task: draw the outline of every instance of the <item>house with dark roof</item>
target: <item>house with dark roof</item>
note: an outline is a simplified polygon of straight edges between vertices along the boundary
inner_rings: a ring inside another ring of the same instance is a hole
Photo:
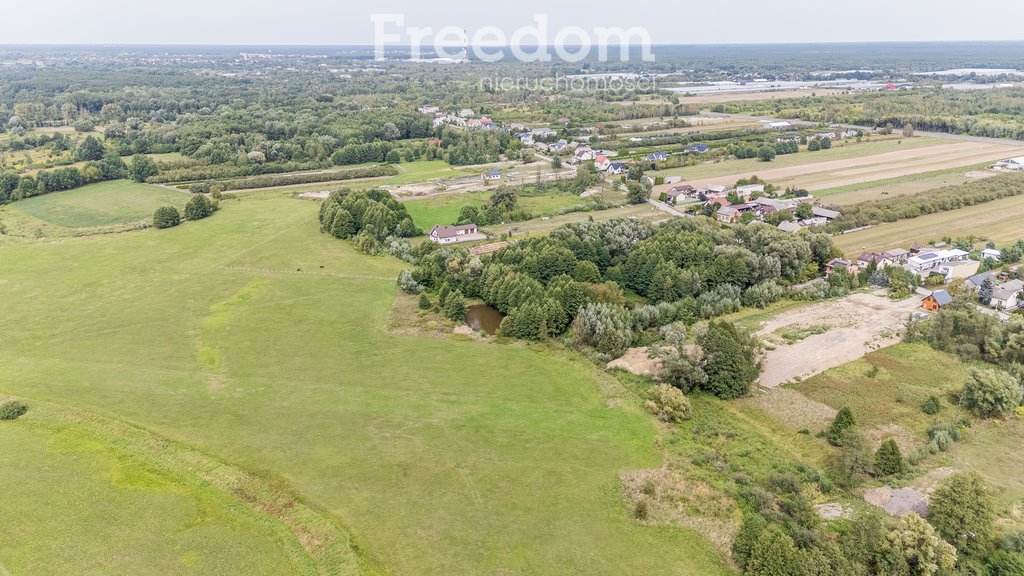
[[[835,258],[826,264],[825,269],[826,277],[830,276],[832,273],[841,271],[845,273],[853,274],[857,274],[859,271],[857,264],[839,258]]]
[[[502,172],[497,169],[491,169],[486,171],[482,175],[482,179],[486,182],[491,182],[500,181],[502,177]]]
[[[987,271],[967,278],[965,285],[975,291],[979,291],[981,287],[986,280],[990,281],[994,287],[998,280],[996,276],[991,272]]]
[[[1013,280],[993,287],[991,304],[989,305],[994,308],[1010,310],[1017,307],[1020,301],[1021,292],[1024,292],[1024,283],[1020,280]]]
[[[607,171],[609,174],[613,174],[618,175],[627,173],[629,169],[625,163],[619,162],[613,162],[609,164]]]
[[[953,302],[952,296],[945,290],[940,290],[933,293],[925,298],[922,303],[922,307],[929,312],[937,312],[943,307],[947,306]]]
[[[466,224],[468,225],[446,226],[436,226],[432,229],[429,237],[432,242],[443,244],[458,243],[456,242],[481,239],[485,236],[479,233],[478,228],[475,224]]]
[[[711,148],[706,144],[694,144],[689,146],[684,149],[684,153],[707,153]]]
[[[645,156],[645,160],[656,162],[662,162],[668,160],[668,154],[664,152],[655,152]]]

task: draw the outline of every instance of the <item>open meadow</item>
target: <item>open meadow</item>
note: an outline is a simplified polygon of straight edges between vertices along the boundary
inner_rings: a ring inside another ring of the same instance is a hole
[[[151,220],[155,208],[170,205],[182,210],[190,198],[191,194],[165,187],[139,183],[128,180],[116,180],[91,185],[72,190],[33,197],[0,208],[0,219],[14,229],[9,233],[28,236],[28,231],[40,230],[40,235],[65,235],[82,230],[132,224]]]
[[[692,528],[646,525],[633,519],[621,493],[621,473],[661,465],[654,422],[629,392],[591,364],[566,353],[526,346],[390,333],[385,328],[396,293],[395,278],[403,264],[389,257],[368,257],[317,230],[317,204],[272,194],[252,194],[225,201],[215,216],[168,230],[0,245],[0,283],[10,304],[0,320],[6,343],[0,350],[0,391],[36,405],[70,406],[139,428],[211,459],[206,471],[224,464],[251,473],[290,496],[274,502],[308,504],[355,543],[328,573],[409,575],[492,574],[731,574],[724,556]],[[23,502],[5,505],[3,523],[30,538],[79,533],[83,553],[100,538],[119,539],[119,531],[134,528],[147,532],[124,541],[139,546],[123,565],[105,565],[114,572],[215,573],[233,557],[214,554],[238,538],[260,550],[231,569],[234,573],[289,573],[287,550],[298,544],[315,557],[318,541],[300,527],[283,536],[273,519],[281,504],[231,515],[239,506],[230,497],[203,498],[200,479],[179,476],[166,480],[109,481],[112,449],[75,438],[53,455],[53,433],[36,422],[47,413],[42,408],[13,423],[5,423],[3,483],[38,476],[42,453],[52,463],[48,474],[95,472],[77,481],[84,494],[59,520]],[[25,574],[45,560],[64,573],[93,573],[94,556],[70,551],[55,559],[49,546],[0,551],[0,562],[11,574]],[[45,483],[17,488],[31,502],[49,501],[52,491]],[[126,526],[104,528],[111,516],[152,510]],[[206,511],[183,516],[173,498]],[[65,192],[42,198],[53,203]],[[38,209],[38,218],[57,218]]]

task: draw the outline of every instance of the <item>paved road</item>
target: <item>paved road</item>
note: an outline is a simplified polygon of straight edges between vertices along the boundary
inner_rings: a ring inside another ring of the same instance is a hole
[[[924,136],[949,140],[996,144],[1019,147],[1024,145],[1022,141],[995,138],[915,130],[915,136]],[[796,119],[776,118],[756,116],[740,114],[720,113],[708,111],[702,111],[702,115],[717,117],[731,118],[741,120],[772,122],[787,122],[799,126],[820,126],[820,123]],[[874,128],[849,124],[829,123],[829,127],[843,128],[853,130],[872,130]]]

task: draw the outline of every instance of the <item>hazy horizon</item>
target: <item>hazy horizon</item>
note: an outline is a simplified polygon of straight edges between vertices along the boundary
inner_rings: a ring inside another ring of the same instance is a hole
[[[384,0],[368,8],[348,6],[323,0],[292,0],[285,9],[272,0],[252,0],[239,11],[237,5],[199,0],[178,0],[172,11],[163,5],[143,5],[127,0],[101,0],[89,3],[72,0],[54,0],[44,3],[18,2],[5,8],[7,25],[0,45],[280,46],[367,46],[375,44],[371,14],[403,14],[405,26],[439,29],[447,27],[476,31],[491,27],[508,34],[521,27],[534,25],[534,14],[547,15],[552,36],[559,30],[574,26],[585,31],[614,27],[647,29],[653,45],[725,45],[914,42],[989,42],[1024,41],[1024,31],[1013,18],[992,18],[1012,6],[1005,0],[977,0],[969,5],[951,0],[910,1],[864,0],[855,4],[824,5],[818,0],[784,0],[771,4],[749,0],[736,0],[723,11],[719,5],[695,3],[664,4],[641,13],[624,10],[618,3],[593,1],[581,12],[573,4],[526,0],[511,4],[498,4],[471,11],[453,0],[438,0],[429,4],[400,0]],[[860,24],[873,14],[890,25]]]

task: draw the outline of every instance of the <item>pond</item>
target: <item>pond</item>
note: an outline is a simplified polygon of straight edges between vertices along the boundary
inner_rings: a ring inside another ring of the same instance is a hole
[[[489,335],[495,335],[504,317],[497,309],[485,304],[470,305],[466,312],[465,321],[467,325],[475,331],[479,332],[483,332]]]

